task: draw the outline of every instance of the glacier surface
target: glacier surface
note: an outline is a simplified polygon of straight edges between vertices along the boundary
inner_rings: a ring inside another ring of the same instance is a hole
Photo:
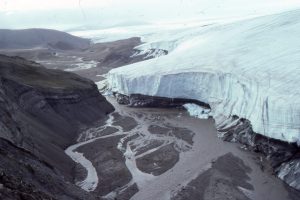
[[[210,114],[215,118],[217,126],[234,115],[250,120],[255,132],[273,138],[289,142],[300,142],[300,89],[299,85],[300,77],[300,10],[291,11],[224,24],[194,27],[175,31],[166,31],[139,47],[142,51],[152,48],[165,49],[169,51],[169,55],[111,70],[108,75],[108,80],[111,90],[127,95],[134,94],[140,94],[165,97],[194,99],[207,103],[211,106]]]

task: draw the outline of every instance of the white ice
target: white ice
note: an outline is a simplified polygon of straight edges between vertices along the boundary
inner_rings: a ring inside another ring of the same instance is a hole
[[[269,137],[290,142],[300,142],[300,89],[299,85],[300,79],[300,9],[287,12],[250,19],[227,24],[203,26],[170,31],[161,32],[146,43],[140,48],[144,50],[155,47],[169,50],[169,55],[111,70],[108,75],[108,80],[111,90],[125,94],[141,94],[174,98],[180,98],[195,99],[210,104],[211,108],[211,114],[216,120],[216,125],[220,124],[234,115],[251,120],[254,131]]]
[[[202,119],[208,119],[210,111],[210,109],[205,108],[198,105],[189,103],[190,104],[186,104],[185,103],[184,108],[188,111],[189,115]]]

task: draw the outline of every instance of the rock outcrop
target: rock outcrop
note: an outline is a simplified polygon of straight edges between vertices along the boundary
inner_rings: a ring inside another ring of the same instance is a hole
[[[36,195],[30,190],[41,191],[42,199],[93,199],[93,196],[84,192],[79,188],[72,184],[75,165],[71,159],[64,153],[64,149],[75,141],[79,130],[105,118],[107,114],[113,111],[112,105],[99,93],[95,84],[91,81],[74,74],[57,70],[49,70],[33,62],[27,61],[18,57],[14,57],[0,56],[0,150],[1,157],[0,174],[0,184],[2,184],[2,188],[0,188],[0,196],[3,199],[23,199],[22,194],[27,192],[31,195]],[[19,188],[12,188],[6,184],[24,184],[19,186],[27,191],[15,191]],[[2,182],[8,178],[12,183]],[[41,184],[42,181],[49,182]],[[43,173],[43,177],[38,175]],[[88,198],[83,196],[88,194]],[[19,168],[17,166],[26,166]]]
[[[118,93],[113,93],[116,98],[116,99],[119,104],[128,105],[134,107],[159,107],[163,108],[170,107],[168,108],[175,107],[179,107],[185,105],[183,104],[192,103],[207,108],[211,108],[208,104],[201,102],[197,100],[180,98],[170,98],[162,97],[152,96],[137,94],[133,94],[129,95],[129,96]]]
[[[262,154],[269,160],[274,172],[277,176],[289,185],[295,189],[300,190],[300,150],[299,146],[295,143],[289,143],[274,139],[266,137],[253,131],[252,126],[250,121],[237,116],[233,116],[225,121],[221,124],[217,124],[218,136],[225,141],[232,142],[237,142],[243,144],[248,149]]]

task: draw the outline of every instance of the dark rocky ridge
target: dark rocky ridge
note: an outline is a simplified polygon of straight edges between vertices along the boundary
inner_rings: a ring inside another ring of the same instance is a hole
[[[206,108],[210,109],[210,108],[209,104],[204,103],[197,100],[180,98],[168,98],[164,97],[150,96],[138,94],[132,94],[128,96],[122,94],[116,93],[113,95],[115,96],[118,103],[121,104],[128,105],[134,107],[159,107],[163,108],[170,107],[178,107],[182,106],[187,103],[193,103]]]
[[[73,176],[75,165],[73,161],[64,153],[64,149],[74,142],[80,129],[90,125],[106,117],[106,114],[113,111],[113,107],[98,91],[96,86],[92,81],[82,78],[77,75],[57,70],[50,70],[43,67],[36,63],[28,61],[18,57],[14,57],[0,56],[0,149],[1,159],[0,172],[6,172],[0,176],[10,180],[12,185],[17,184],[21,180],[21,188],[25,187],[29,194],[31,190],[44,193],[53,199],[95,199],[91,194],[86,193],[74,185],[66,182],[73,182]],[[5,188],[0,190],[0,194],[4,197],[1,199],[24,199],[19,192],[12,188],[7,187],[5,182],[0,177],[0,183]],[[46,196],[41,198],[37,195],[26,199],[47,199]],[[42,180],[47,180],[51,180],[49,184],[41,183]],[[25,166],[24,168],[18,169],[18,166]],[[88,198],[84,197],[88,194]]]
[[[240,118],[237,116],[233,116],[228,122],[227,124],[234,124],[230,127],[217,127],[219,135],[218,136],[225,141],[232,142],[237,142],[243,144],[247,149],[264,155],[270,163],[274,173],[282,180],[295,189],[300,190],[300,149],[297,144],[289,143],[269,138],[254,132],[252,128],[250,120]],[[133,94],[129,96],[121,94],[115,93],[118,103],[136,107],[174,107],[181,106],[186,103],[194,103],[203,107],[210,108],[208,104],[191,99],[173,99],[162,97],[156,97],[138,94]],[[236,124],[231,122],[236,121]]]
[[[29,151],[26,150],[15,145],[7,140],[0,138],[0,160],[1,158],[0,167],[0,200],[17,200],[21,199],[30,200],[35,200],[40,199],[44,200],[63,199],[74,199],[78,200],[85,199],[97,199],[90,194],[89,194],[70,183],[65,181],[53,166],[48,163],[43,161]]]
[[[47,47],[55,49],[63,50],[84,49],[89,47],[90,41],[86,39],[81,38],[59,31],[47,29],[28,29],[18,30],[0,29],[0,49],[26,49],[40,47]]]

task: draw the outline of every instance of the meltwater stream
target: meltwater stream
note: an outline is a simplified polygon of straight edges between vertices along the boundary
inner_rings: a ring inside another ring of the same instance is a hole
[[[139,109],[118,105],[113,98],[107,98],[113,104],[116,109],[114,113],[110,114],[104,125],[92,128],[79,135],[78,143],[68,147],[65,151],[67,155],[86,169],[87,173],[85,179],[76,183],[79,187],[89,192],[98,192],[104,184],[111,184],[101,179],[102,169],[95,165],[94,160],[90,160],[85,157],[85,153],[81,153],[78,148],[103,139],[103,144],[106,143],[108,138],[119,138],[113,147],[122,153],[126,167],[129,171],[131,175],[131,179],[126,183],[103,194],[102,198],[110,200],[118,198],[120,194],[125,193],[135,185],[137,189],[134,194],[130,193],[125,199],[140,200],[175,200],[179,199],[178,194],[194,180],[198,178],[202,174],[211,169],[215,161],[226,154],[231,153],[243,161],[248,166],[253,170],[248,174],[249,178],[249,184],[253,185],[254,190],[247,190],[243,186],[238,186],[237,189],[251,199],[260,200],[265,200],[267,196],[269,199],[276,200],[290,199],[286,190],[279,180],[267,173],[262,171],[259,166],[253,161],[253,155],[238,148],[238,144],[226,143],[217,138],[217,134],[212,120],[198,119],[190,117],[186,113],[177,110],[155,109]],[[178,153],[178,160],[171,166],[161,165],[161,161],[171,156],[172,152],[167,150],[170,146],[174,147],[174,151]],[[128,117],[135,121],[136,125],[131,130],[126,130],[126,123],[115,123],[123,117]],[[186,130],[192,133],[192,141],[188,142],[185,133]],[[104,136],[106,128],[112,128],[116,131]],[[166,168],[160,173],[153,173],[159,168]],[[153,130],[149,127],[160,127],[162,131],[158,129]],[[223,191],[221,187],[212,189]],[[153,167],[149,172],[149,166]],[[146,160],[146,164],[142,162]]]
[[[65,150],[65,152],[72,160],[81,165],[86,169],[87,173],[87,174],[86,178],[82,181],[76,183],[76,184],[86,191],[93,191],[97,188],[99,180],[96,169],[95,168],[91,162],[87,159],[85,157],[82,153],[76,152],[76,149],[80,147],[88,144],[98,139],[102,139],[115,136],[121,133],[122,131],[121,127],[114,127],[119,130],[118,132],[112,135],[110,135],[98,137],[93,138],[91,134],[89,139],[83,142],[80,142],[69,147]],[[105,129],[106,127],[111,126],[112,126],[113,118],[112,114],[110,114],[109,117],[106,122],[101,128],[100,126],[100,131]],[[78,140],[80,139],[81,135],[80,136]],[[89,129],[87,132],[90,131]]]

